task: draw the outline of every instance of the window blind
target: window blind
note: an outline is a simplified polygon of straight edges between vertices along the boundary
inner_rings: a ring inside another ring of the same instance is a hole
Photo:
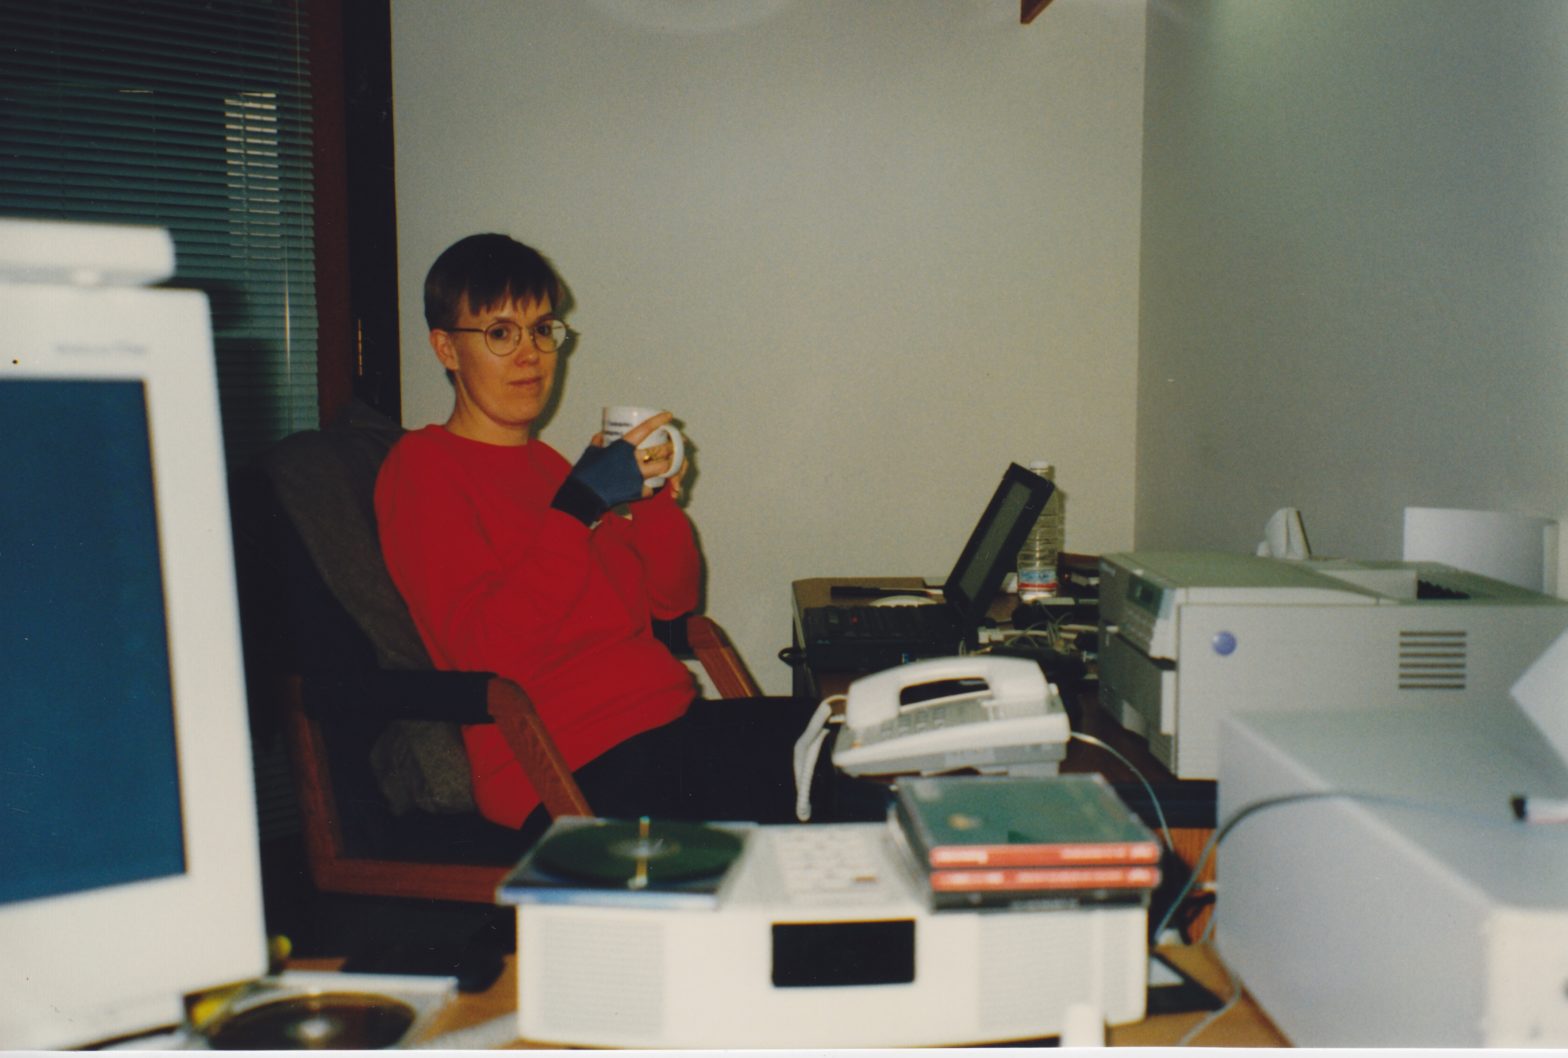
[[[0,17],[0,215],[159,225],[171,231],[178,255],[175,285],[203,289],[210,297],[226,450],[234,465],[279,436],[317,424],[315,283],[307,4],[294,0],[3,0]]]

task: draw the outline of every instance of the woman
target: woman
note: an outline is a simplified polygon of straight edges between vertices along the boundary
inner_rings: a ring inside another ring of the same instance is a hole
[[[377,479],[376,510],[386,562],[437,668],[491,671],[514,680],[528,693],[599,816],[788,821],[794,808],[793,741],[806,726],[813,704],[787,699],[697,704],[691,675],[652,634],[650,620],[675,618],[696,608],[701,566],[691,524],[677,502],[689,461],[655,491],[644,481],[669,474],[671,444],[634,447],[672,419],[667,412],[649,419],[612,444],[591,443],[574,465],[532,434],[550,399],[567,330],[558,317],[565,289],[546,259],[505,235],[465,237],[440,255],[427,276],[424,301],[430,344],[454,387],[454,408],[445,423],[410,432],[393,448]],[[536,832],[547,822],[534,791],[493,724],[472,724],[463,728],[478,808],[495,822]],[[872,793],[861,814],[874,818],[883,810],[880,793]]]

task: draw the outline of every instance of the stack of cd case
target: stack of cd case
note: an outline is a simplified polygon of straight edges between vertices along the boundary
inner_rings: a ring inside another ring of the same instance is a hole
[[[895,798],[893,834],[935,910],[998,908],[1025,910],[1113,903],[1146,903],[1161,880],[1162,845],[1098,774],[1079,774],[1044,777],[954,776],[901,779]]]
[[[499,885],[496,899],[503,904],[578,904],[646,907],[717,907],[721,889],[741,857],[752,826],[636,820],[614,820],[591,817],[559,817]]]

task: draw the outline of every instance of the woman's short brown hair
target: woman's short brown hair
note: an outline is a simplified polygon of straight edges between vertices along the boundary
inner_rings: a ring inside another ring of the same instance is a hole
[[[551,264],[535,250],[503,234],[475,234],[460,240],[441,253],[427,274],[424,290],[424,308],[428,329],[439,330],[455,327],[465,305],[472,311],[523,300],[548,301],[557,314],[564,309],[565,288]]]

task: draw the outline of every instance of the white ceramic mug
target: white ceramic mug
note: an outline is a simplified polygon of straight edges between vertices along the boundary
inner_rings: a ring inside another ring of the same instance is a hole
[[[618,440],[634,427],[659,413],[659,409],[620,405],[603,407],[602,429],[605,445]],[[667,443],[674,445],[671,465],[664,476],[645,479],[645,483],[656,490],[665,483],[666,478],[679,470],[684,460],[684,441],[680,432],[671,425],[655,430],[640,443],[639,449]]]

